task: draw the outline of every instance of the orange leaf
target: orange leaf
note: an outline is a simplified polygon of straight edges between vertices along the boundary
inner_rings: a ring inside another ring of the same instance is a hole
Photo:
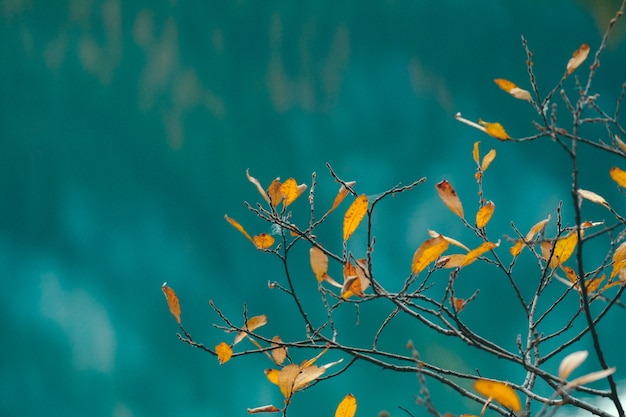
[[[181,322],[181,310],[178,298],[173,289],[167,286],[166,281],[162,285],[162,290],[165,295],[170,312],[175,318],[178,324],[182,323]]]
[[[484,127],[486,133],[493,137],[494,137],[500,140],[507,140],[512,138],[507,134],[504,128],[500,123],[496,122],[493,123],[485,122],[479,119],[478,123]]]
[[[462,204],[456,192],[447,180],[444,180],[436,184],[436,188],[439,195],[442,200],[447,207],[454,213],[461,218],[464,218],[464,216]]]
[[[448,241],[443,236],[439,235],[425,241],[417,250],[414,254],[412,262],[412,274],[418,274],[432,262],[436,260],[449,246]]]
[[[272,207],[276,207],[282,200],[283,196],[281,192],[281,184],[279,178],[275,178],[272,182],[268,188],[267,193],[270,199]]]
[[[474,143],[473,150],[473,158],[477,165],[479,164],[480,155],[479,150],[479,141],[477,141]]]
[[[224,342],[222,342],[216,346],[215,350],[217,354],[220,365],[222,365],[230,360],[231,357],[233,352],[231,346]]]
[[[495,203],[489,201],[479,209],[476,215],[476,227],[481,229],[485,227],[491,218],[493,213],[495,209]]]
[[[626,265],[626,242],[623,242],[615,251],[613,257],[613,269],[610,278],[613,279]]]
[[[251,414],[263,413],[274,412],[279,412],[282,410],[272,405],[271,405],[260,406],[262,407],[248,408],[246,413]]]
[[[274,238],[270,235],[266,233],[262,233],[253,237],[253,242],[258,249],[266,249],[270,247],[274,244]]]
[[[602,275],[602,276],[593,279],[587,283],[585,285],[588,293],[592,293],[596,291],[597,291],[600,286],[600,285],[604,280],[606,275]]]
[[[492,148],[485,156],[482,161],[481,168],[482,172],[486,171],[490,164],[492,163],[496,156],[496,150]]]
[[[250,175],[249,173],[249,169],[246,169],[246,175],[249,181],[254,184],[261,195],[267,203],[271,204],[270,198],[263,188],[258,180]]]
[[[505,79],[494,79],[495,83],[503,90],[507,92],[517,99],[520,99],[530,101],[531,97],[530,93],[526,90],[520,88],[515,84]]]
[[[331,212],[338,207],[347,195],[349,190],[342,184],[337,194],[331,207],[326,214],[330,213]],[[356,183],[356,181],[352,181],[345,184],[349,186],[349,187],[353,187]]]
[[[478,257],[487,252],[493,249],[499,245],[499,241],[498,243],[488,242],[483,242],[480,246],[472,250],[465,255],[465,258],[460,266],[463,267],[468,265],[474,262]]]
[[[337,408],[335,413],[335,417],[354,417],[357,407],[357,402],[355,397],[351,394],[347,394],[340,403]]]
[[[465,300],[460,298],[452,297],[451,299],[452,305],[454,309],[457,313],[462,311],[467,303],[467,301]]]
[[[230,224],[238,230],[249,240],[254,243],[254,242],[252,238],[245,230],[241,224],[234,219],[233,219],[229,217],[225,213],[224,217]]]
[[[474,389],[482,395],[492,399],[515,412],[521,411],[521,402],[516,392],[508,385],[501,382],[482,379],[477,379],[474,384]]]
[[[280,187],[280,191],[284,199],[283,205],[287,206],[294,202],[307,187],[306,184],[298,185],[295,179],[289,177]]]
[[[621,187],[626,188],[626,171],[623,170],[617,167],[612,167],[610,170],[610,175],[613,180]]]
[[[570,267],[562,265],[560,265],[561,269],[564,271],[566,276],[573,285],[577,288],[578,288],[578,277],[574,269]]]
[[[588,44],[584,43],[575,51],[570,59],[567,64],[566,71],[566,75],[570,74],[584,62],[588,55],[590,49]]]
[[[267,323],[267,319],[266,315],[258,315],[260,316],[255,316],[248,319],[243,328],[247,331],[242,331],[237,334],[234,340],[233,345],[235,345],[245,338],[247,334],[246,332],[252,332],[258,328],[263,326]]]
[[[344,241],[348,240],[349,238],[356,229],[364,217],[367,212],[368,208],[368,200],[367,195],[363,194],[358,197],[355,200],[351,205],[346,212],[344,216],[343,227],[343,237]]]
[[[278,344],[283,342],[279,336],[275,336],[272,340],[273,340],[272,346],[273,350],[271,351],[272,357],[277,365],[281,365],[286,358],[287,354],[287,349],[285,346],[281,346]]]

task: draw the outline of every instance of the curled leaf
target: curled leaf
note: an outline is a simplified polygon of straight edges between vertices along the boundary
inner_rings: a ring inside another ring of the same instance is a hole
[[[412,262],[412,274],[418,274],[432,262],[436,260],[449,246],[448,241],[443,236],[439,235],[429,239],[422,243],[422,245],[418,248],[414,254]]]
[[[367,269],[366,261],[363,259],[359,259],[356,266],[350,262],[346,262],[344,266],[344,283],[341,292],[341,296],[346,299],[353,295],[360,297],[364,297],[364,292],[370,285],[369,273]]]
[[[474,389],[483,396],[493,399],[502,405],[517,413],[517,412],[521,411],[521,402],[516,392],[507,384],[497,381],[482,379],[477,379],[474,384]]]
[[[357,407],[357,403],[356,399],[353,394],[348,393],[342,400],[338,406],[335,412],[335,417],[354,417]]]
[[[610,175],[613,180],[622,188],[626,188],[626,171],[623,170],[617,167],[612,167],[610,170]]]
[[[342,184],[337,194],[331,207],[326,214],[327,214],[331,212],[338,207],[347,195],[349,191],[344,184]],[[345,184],[350,187],[353,187],[356,183],[356,181],[352,181],[350,182],[346,182]]]
[[[602,205],[608,208],[610,208],[610,207],[607,201],[602,197],[594,192],[582,189],[578,189],[577,192],[579,196],[594,203]]]
[[[325,349],[318,355],[310,360],[304,361],[301,365],[291,364],[284,367],[278,372],[277,379],[278,385],[285,398],[288,399],[296,392],[304,388],[322,375],[330,367],[342,361],[338,361],[321,366],[314,365],[314,363],[319,357],[325,353],[327,349]]]
[[[590,48],[588,44],[583,43],[573,54],[569,60],[566,67],[566,75],[569,75],[585,61],[589,53]]]
[[[273,412],[279,412],[282,410],[272,405],[264,405],[266,406],[262,406],[253,408],[248,408],[247,411],[248,414],[266,413]]]
[[[479,141],[475,141],[477,142],[474,142],[473,151],[473,158],[476,164],[477,164],[478,166],[480,157],[479,148]]]
[[[503,90],[507,92],[517,99],[531,101],[531,97],[530,93],[526,90],[520,88],[515,84],[505,79],[498,78],[494,80],[497,85]]]
[[[233,352],[231,346],[224,342],[222,342],[216,346],[215,350],[217,354],[220,365],[222,365],[230,360],[231,357]]]
[[[250,169],[246,169],[246,175],[249,181],[256,186],[257,189],[263,198],[267,203],[271,204],[270,198],[263,188],[258,180],[250,175],[249,170]]]
[[[566,385],[564,389],[569,389],[577,387],[606,377],[613,374],[617,368],[613,367],[609,368],[603,370],[590,373],[575,379]]]
[[[447,207],[454,213],[461,218],[464,218],[464,214],[462,204],[455,190],[447,180],[444,180],[436,184],[436,188],[439,196]]]
[[[368,200],[367,195],[363,194],[358,197],[355,200],[350,206],[346,212],[344,216],[343,227],[343,238],[346,242],[352,234],[356,229],[364,217],[367,212],[368,208]]]
[[[476,215],[476,227],[481,229],[485,227],[491,218],[495,209],[495,204],[491,201],[489,201],[479,209]]]
[[[588,351],[584,350],[575,352],[568,355],[562,360],[559,366],[559,370],[558,374],[560,379],[563,380],[567,379],[570,374],[579,366],[585,361],[588,355]]]
[[[233,345],[235,345],[245,338],[248,332],[252,332],[258,328],[263,326],[267,323],[267,319],[266,315],[258,315],[260,316],[255,316],[248,319],[244,325],[244,331],[239,332],[236,336],[234,340]]]
[[[224,217],[229,223],[239,231],[249,240],[254,243],[253,239],[252,238],[249,234],[243,227],[241,224],[234,219],[225,214]]]
[[[332,278],[328,275],[328,257],[322,250],[317,247],[312,247],[310,250],[310,261],[311,267],[315,275],[318,282],[325,281],[329,282],[332,285],[340,288],[343,286],[338,283]]]
[[[167,286],[167,282],[162,283],[162,290],[166,298],[167,303],[171,314],[173,315],[179,325],[181,322],[181,310],[179,301],[177,296],[173,289]]]

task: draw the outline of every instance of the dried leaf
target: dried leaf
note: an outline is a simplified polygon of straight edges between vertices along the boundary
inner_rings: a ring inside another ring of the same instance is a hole
[[[414,254],[412,262],[412,274],[418,274],[432,262],[436,260],[449,246],[448,241],[443,236],[439,235],[425,241],[417,250]]]
[[[481,169],[484,173],[487,169],[496,157],[496,150],[492,148],[485,156],[482,161],[481,168]]]
[[[465,250],[469,252],[470,249],[468,247],[457,240],[454,239],[443,235],[433,230],[428,229],[428,232],[429,236],[434,237],[442,236],[449,244],[456,246]]]
[[[252,238],[239,222],[225,214],[224,217],[230,224],[238,230],[249,240],[253,243],[254,243],[253,239]]]
[[[478,124],[485,128],[485,132],[491,136],[500,140],[507,140],[511,139],[511,138],[500,123],[496,122],[492,123],[483,121],[479,119]]]
[[[280,187],[280,191],[284,199],[283,204],[287,206],[294,202],[307,187],[306,184],[298,185],[295,179],[289,177]]]
[[[368,200],[367,195],[363,194],[358,197],[355,200],[351,205],[346,212],[344,216],[343,227],[343,237],[344,241],[348,240],[349,238],[356,229],[364,217],[367,212],[368,208]]]
[[[477,142],[474,142],[473,151],[473,158],[477,165],[479,164],[480,157],[479,148],[479,141],[475,141]]]
[[[215,350],[217,354],[220,365],[222,365],[230,360],[231,357],[233,352],[231,346],[224,342],[222,342],[216,346]]]
[[[593,372],[577,378],[566,385],[563,389],[569,389],[601,379],[613,374],[617,368],[613,367],[599,371]]]
[[[621,187],[626,188],[626,171],[623,170],[617,167],[612,167],[610,170],[610,175],[613,180]]]
[[[612,259],[613,261],[613,269],[610,278],[613,279],[626,265],[626,242],[623,242],[615,251]]]
[[[249,169],[246,169],[246,175],[249,181],[254,184],[261,195],[267,203],[271,204],[270,198],[263,188],[258,180],[250,175],[249,173]]]
[[[347,262],[344,266],[344,283],[342,287],[341,296],[346,299],[353,295],[360,297],[364,297],[364,291],[370,286],[369,272],[368,272],[365,260],[361,259],[357,261],[357,267],[350,262]]]
[[[566,276],[571,283],[574,284],[575,288],[578,288],[578,277],[574,269],[570,267],[564,265],[560,265],[561,269],[565,272]]]
[[[179,325],[181,322],[181,311],[180,304],[178,298],[173,289],[167,286],[167,282],[162,283],[162,290],[166,298],[169,309],[171,314],[173,315]]]
[[[508,385],[501,382],[482,379],[477,379],[474,384],[474,389],[480,394],[496,401],[505,407],[510,409],[516,413],[521,411],[521,402],[516,392]]]
[[[294,385],[295,380],[301,370],[300,366],[293,364],[289,364],[281,369],[278,374],[278,385],[280,390],[284,397],[288,399],[295,392]]]
[[[590,293],[597,291],[601,284],[605,279],[605,275],[601,276],[593,279],[585,284],[587,292]]]
[[[247,411],[248,414],[266,413],[271,412],[278,412],[283,411],[273,405],[266,405],[264,406],[253,408],[248,408]]]
[[[558,238],[554,244],[554,248],[551,259],[550,254],[552,251],[552,243],[548,241],[543,241],[541,247],[543,259],[547,261],[550,257],[549,267],[555,268],[567,261],[574,251],[577,244],[578,238],[575,230],[565,236]]]
[[[266,315],[260,315],[249,318],[243,328],[247,331],[242,331],[237,334],[234,340],[233,345],[235,345],[245,338],[247,334],[246,332],[252,332],[258,328],[263,326],[267,323],[267,319]]]
[[[274,238],[270,235],[266,233],[262,233],[258,235],[253,237],[253,242],[258,249],[266,249],[272,246],[275,242]]]
[[[467,300],[462,299],[460,298],[452,297],[451,299],[452,305],[454,309],[457,313],[462,311],[467,303]]]
[[[466,258],[466,254],[452,254],[450,255],[443,256],[437,261],[436,266],[441,267],[448,269],[460,268]]]
[[[353,394],[348,393],[342,400],[338,406],[335,412],[335,417],[354,417],[357,407],[357,403],[356,399]]]
[[[319,282],[323,281],[325,276],[328,270],[328,258],[326,254],[319,248],[314,246],[310,250],[310,261],[311,267],[318,281]]]
[[[481,229],[485,227],[491,218],[495,209],[495,204],[491,201],[489,201],[479,209],[476,215],[476,227]]]
[[[585,361],[588,355],[588,351],[584,350],[575,352],[568,355],[561,361],[558,374],[560,379],[563,380],[567,379],[570,374],[579,366]]]
[[[470,252],[465,255],[465,258],[460,266],[463,267],[468,265],[472,263],[479,257],[483,254],[499,246],[499,242],[493,243],[495,242],[483,242],[480,246],[475,249],[471,250]]]
[[[285,398],[288,399],[296,392],[304,388],[323,374],[330,367],[342,361],[335,362],[319,367],[313,363],[328,350],[326,348],[319,354],[313,358],[303,362],[301,365],[291,364],[284,367],[278,372],[277,379],[278,385]],[[267,370],[265,375],[268,375]]]
[[[283,196],[281,192],[281,186],[280,179],[276,177],[272,182],[268,188],[267,193],[270,199],[272,207],[276,207],[282,200]]]
[[[494,79],[495,83],[503,90],[507,92],[517,99],[531,101],[531,97],[530,93],[526,90],[520,88],[515,84],[507,80],[503,79]]]
[[[588,44],[584,43],[575,51],[570,59],[567,64],[566,70],[566,74],[569,75],[584,62],[588,55],[590,49]]]
[[[594,192],[582,189],[578,189],[577,192],[579,196],[592,202],[598,204],[602,205],[608,208],[610,208],[610,207],[607,201],[602,197]]]
[[[464,218],[464,214],[462,204],[456,192],[447,180],[444,180],[436,184],[436,188],[439,196],[447,207],[454,213],[461,218]]]
[[[272,345],[272,349],[271,353],[275,363],[278,365],[282,365],[287,356],[287,349],[285,346],[281,346],[283,340],[279,336],[275,336],[272,340],[273,341]]]

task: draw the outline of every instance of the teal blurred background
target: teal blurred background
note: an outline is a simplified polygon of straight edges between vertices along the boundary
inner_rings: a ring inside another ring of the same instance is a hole
[[[379,281],[392,287],[408,274],[412,255],[429,228],[477,244],[437,199],[433,184],[448,178],[467,202],[476,196],[472,143],[480,139],[483,152],[494,146],[499,154],[485,179],[486,195],[497,204],[493,230],[511,234],[511,219],[524,231],[556,208],[559,200],[569,201],[570,165],[555,143],[544,142],[521,145],[499,142],[453,120],[456,111],[473,120],[501,121],[514,138],[534,133],[532,108],[500,91],[492,80],[501,76],[529,89],[520,35],[525,35],[533,52],[539,85],[545,92],[559,79],[572,52],[586,41],[595,54],[607,21],[619,7],[620,1],[352,1],[286,2],[264,1],[70,1],[0,0],[0,192],[0,269],[4,287],[0,297],[2,319],[0,413],[4,416],[243,416],[247,407],[283,403],[279,390],[266,381],[262,371],[271,364],[261,357],[240,358],[220,367],[215,358],[179,342],[160,287],[167,280],[181,298],[184,325],[198,340],[210,346],[231,338],[210,327],[219,320],[207,302],[212,299],[229,316],[239,320],[245,302],[251,315],[268,314],[267,335],[302,336],[302,324],[293,318],[286,298],[267,288],[267,281],[282,279],[279,262],[257,251],[222,218],[226,212],[254,234],[270,230],[245,209],[243,201],[258,202],[258,193],[245,177],[246,168],[266,186],[276,176],[311,184],[311,172],[317,172],[319,212],[330,205],[337,189],[324,166],[327,161],[344,180],[358,180],[357,190],[373,196],[395,185],[428,176],[428,183],[381,204],[376,220],[375,270]],[[365,364],[296,396],[292,412],[299,416],[329,415],[348,391],[359,398],[358,416],[374,416],[383,408],[400,417],[399,405],[424,415],[413,399],[419,388],[415,374],[394,375]],[[510,375],[507,363],[495,363],[451,340],[427,336],[415,322],[400,320],[389,332],[383,346],[402,353],[407,340],[414,339],[424,359],[469,372],[479,367],[484,375]],[[477,266],[458,296],[469,296],[476,287],[492,304],[472,313],[486,332],[514,350],[514,335],[525,332],[524,319],[505,309],[512,299]],[[612,110],[626,75],[625,22],[619,22],[594,83],[600,105]],[[624,200],[606,174],[614,160],[590,151],[583,155],[583,188],[593,189],[612,202]],[[625,376],[623,315],[608,316],[602,325],[609,361]],[[390,307],[376,304],[362,312],[357,326],[353,310],[347,309],[344,326],[350,339],[371,336]],[[312,310],[322,307],[303,247],[296,251],[294,270]],[[432,382],[433,398],[443,411],[479,413],[477,405],[459,400]],[[324,229],[328,246],[340,249],[341,214],[335,215]],[[307,214],[306,198],[292,206],[302,220]],[[608,217],[601,207],[587,212],[596,221]],[[297,361],[314,354],[291,352]],[[573,79],[564,88],[574,97]],[[339,353],[328,353],[326,361],[338,360]],[[588,70],[584,64],[577,72],[583,79]],[[565,210],[566,222],[572,223],[571,211]]]

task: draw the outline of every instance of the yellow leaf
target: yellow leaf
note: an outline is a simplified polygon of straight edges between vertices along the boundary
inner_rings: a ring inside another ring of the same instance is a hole
[[[617,167],[612,167],[610,170],[610,175],[613,180],[621,187],[626,188],[626,171],[623,170]]]
[[[256,186],[257,189],[261,195],[267,203],[271,204],[270,198],[263,188],[258,180],[250,175],[249,173],[249,169],[246,169],[246,175],[249,181]]]
[[[489,166],[496,156],[496,150],[492,148],[485,156],[482,161],[481,168],[482,172],[486,171]]]
[[[367,212],[368,208],[368,197],[364,194],[356,198],[354,202],[350,206],[346,212],[344,216],[343,227],[343,240],[345,241],[349,239],[349,238],[356,229],[364,217]]]
[[[452,269],[456,268],[461,267],[463,263],[466,258],[466,254],[453,254],[449,255],[443,256],[437,261],[437,267],[442,267],[448,269]]]
[[[168,287],[166,281],[162,285],[162,290],[166,298],[167,303],[171,314],[173,315],[179,325],[181,322],[181,310],[179,301],[177,296],[172,288]]]
[[[294,383],[296,378],[300,372],[300,367],[295,364],[289,364],[281,369],[278,374],[277,379],[279,388],[281,392],[286,399],[290,398],[294,391]]]
[[[601,276],[593,279],[587,283],[585,285],[588,293],[592,293],[596,291],[600,286],[600,284],[604,281],[605,277],[605,274]]]
[[[254,243],[254,242],[252,238],[245,230],[241,224],[234,219],[233,219],[229,217],[225,213],[224,217],[230,224],[238,230],[249,240]]]
[[[447,207],[454,213],[461,218],[464,218],[464,214],[462,204],[456,192],[447,180],[444,180],[436,184],[436,188],[439,196]]]
[[[242,331],[237,334],[234,340],[233,345],[235,345],[245,338],[247,334],[246,332],[252,332],[258,328],[263,326],[267,323],[267,319],[266,315],[258,315],[260,316],[255,316],[248,319],[243,328],[247,331]]]
[[[508,140],[512,138],[507,134],[504,128],[500,123],[496,122],[493,123],[485,122],[479,119],[478,123],[484,127],[486,133],[493,137],[494,137],[500,140]]]
[[[483,396],[493,399],[505,407],[517,413],[517,412],[521,411],[521,402],[516,392],[508,385],[501,382],[482,379],[478,379],[474,384],[474,389]]]
[[[253,408],[248,408],[247,411],[248,414],[266,413],[273,412],[279,412],[282,410],[272,405],[264,405],[266,406],[262,406]]]
[[[275,369],[266,369],[264,372],[268,380],[272,383],[276,385],[280,385],[279,384],[278,380],[279,370]]]
[[[460,242],[454,239],[441,234],[433,230],[428,229],[428,232],[429,236],[433,237],[437,237],[441,235],[449,244],[459,247],[467,251],[471,250],[466,246]]]
[[[476,227],[481,229],[485,227],[491,218],[493,213],[495,209],[495,204],[491,201],[489,201],[479,209],[476,215]]]
[[[551,218],[550,214],[548,217],[532,226],[531,228],[525,237],[526,242],[530,242],[535,236],[538,233],[544,228]]]
[[[283,205],[287,206],[294,202],[307,187],[306,184],[298,185],[295,179],[289,177],[280,187],[280,191],[284,199]]]
[[[344,283],[342,287],[341,296],[346,299],[353,295],[360,297],[364,297],[364,291],[370,286],[369,273],[366,267],[365,260],[361,259],[357,261],[357,267],[350,262],[346,262],[344,266]]]
[[[576,231],[572,231],[568,235],[558,238],[554,244],[554,250],[549,265],[551,268],[555,268],[568,260],[574,251],[577,244],[577,239],[578,239]],[[544,241],[541,246],[543,259],[548,260],[552,251],[552,242]]]
[[[584,43],[575,51],[570,59],[567,64],[566,70],[566,74],[569,75],[584,62],[588,55],[590,49],[588,44]]]
[[[355,397],[351,394],[347,394],[340,403],[337,408],[335,413],[335,417],[354,417],[357,407],[357,402]]]
[[[562,360],[559,366],[559,370],[558,374],[560,379],[563,380],[567,379],[570,374],[579,366],[585,361],[588,355],[588,351],[584,350],[575,352],[568,355]]]
[[[518,238],[515,243],[510,249],[510,253],[514,256],[512,257],[517,257],[521,252],[525,245],[525,243],[523,240],[519,239]]]
[[[613,269],[610,278],[613,279],[626,265],[626,242],[623,242],[615,251],[612,259],[613,261]]]
[[[431,238],[422,243],[422,245],[415,251],[412,261],[412,274],[418,274],[432,262],[436,260],[449,246],[448,241],[443,236],[439,235],[439,236]]]
[[[216,346],[215,350],[217,354],[220,365],[222,365],[230,360],[231,357],[233,352],[231,346],[224,342],[222,342]]]
[[[286,358],[287,354],[287,349],[285,346],[281,346],[282,340],[279,336],[275,336],[272,340],[273,340],[271,353],[275,363],[278,365],[282,365],[282,364]]]
[[[477,141],[474,143],[473,150],[473,158],[477,165],[479,164],[480,155],[479,150],[479,141]]]
[[[342,184],[337,194],[331,207],[327,212],[325,215],[327,215],[339,206],[344,199],[347,195],[349,191],[344,184]],[[346,182],[346,183],[349,187],[353,187],[356,183],[356,181],[352,181],[350,182]]]
[[[498,243],[490,242],[483,242],[480,246],[472,250],[465,255],[465,258],[460,266],[463,267],[468,265],[474,262],[478,257],[487,252],[493,249],[499,245],[499,241]]]
[[[253,237],[253,242],[258,249],[266,249],[270,247],[274,244],[274,238],[270,235],[266,233],[262,233]]]
[[[507,80],[503,79],[494,79],[495,83],[503,90],[507,92],[517,99],[520,99],[530,101],[531,97],[530,93],[526,90],[520,88],[515,84]]]
[[[281,192],[281,184],[279,178],[275,178],[272,182],[268,188],[267,193],[270,199],[272,207],[276,207],[282,200],[283,196]]]

